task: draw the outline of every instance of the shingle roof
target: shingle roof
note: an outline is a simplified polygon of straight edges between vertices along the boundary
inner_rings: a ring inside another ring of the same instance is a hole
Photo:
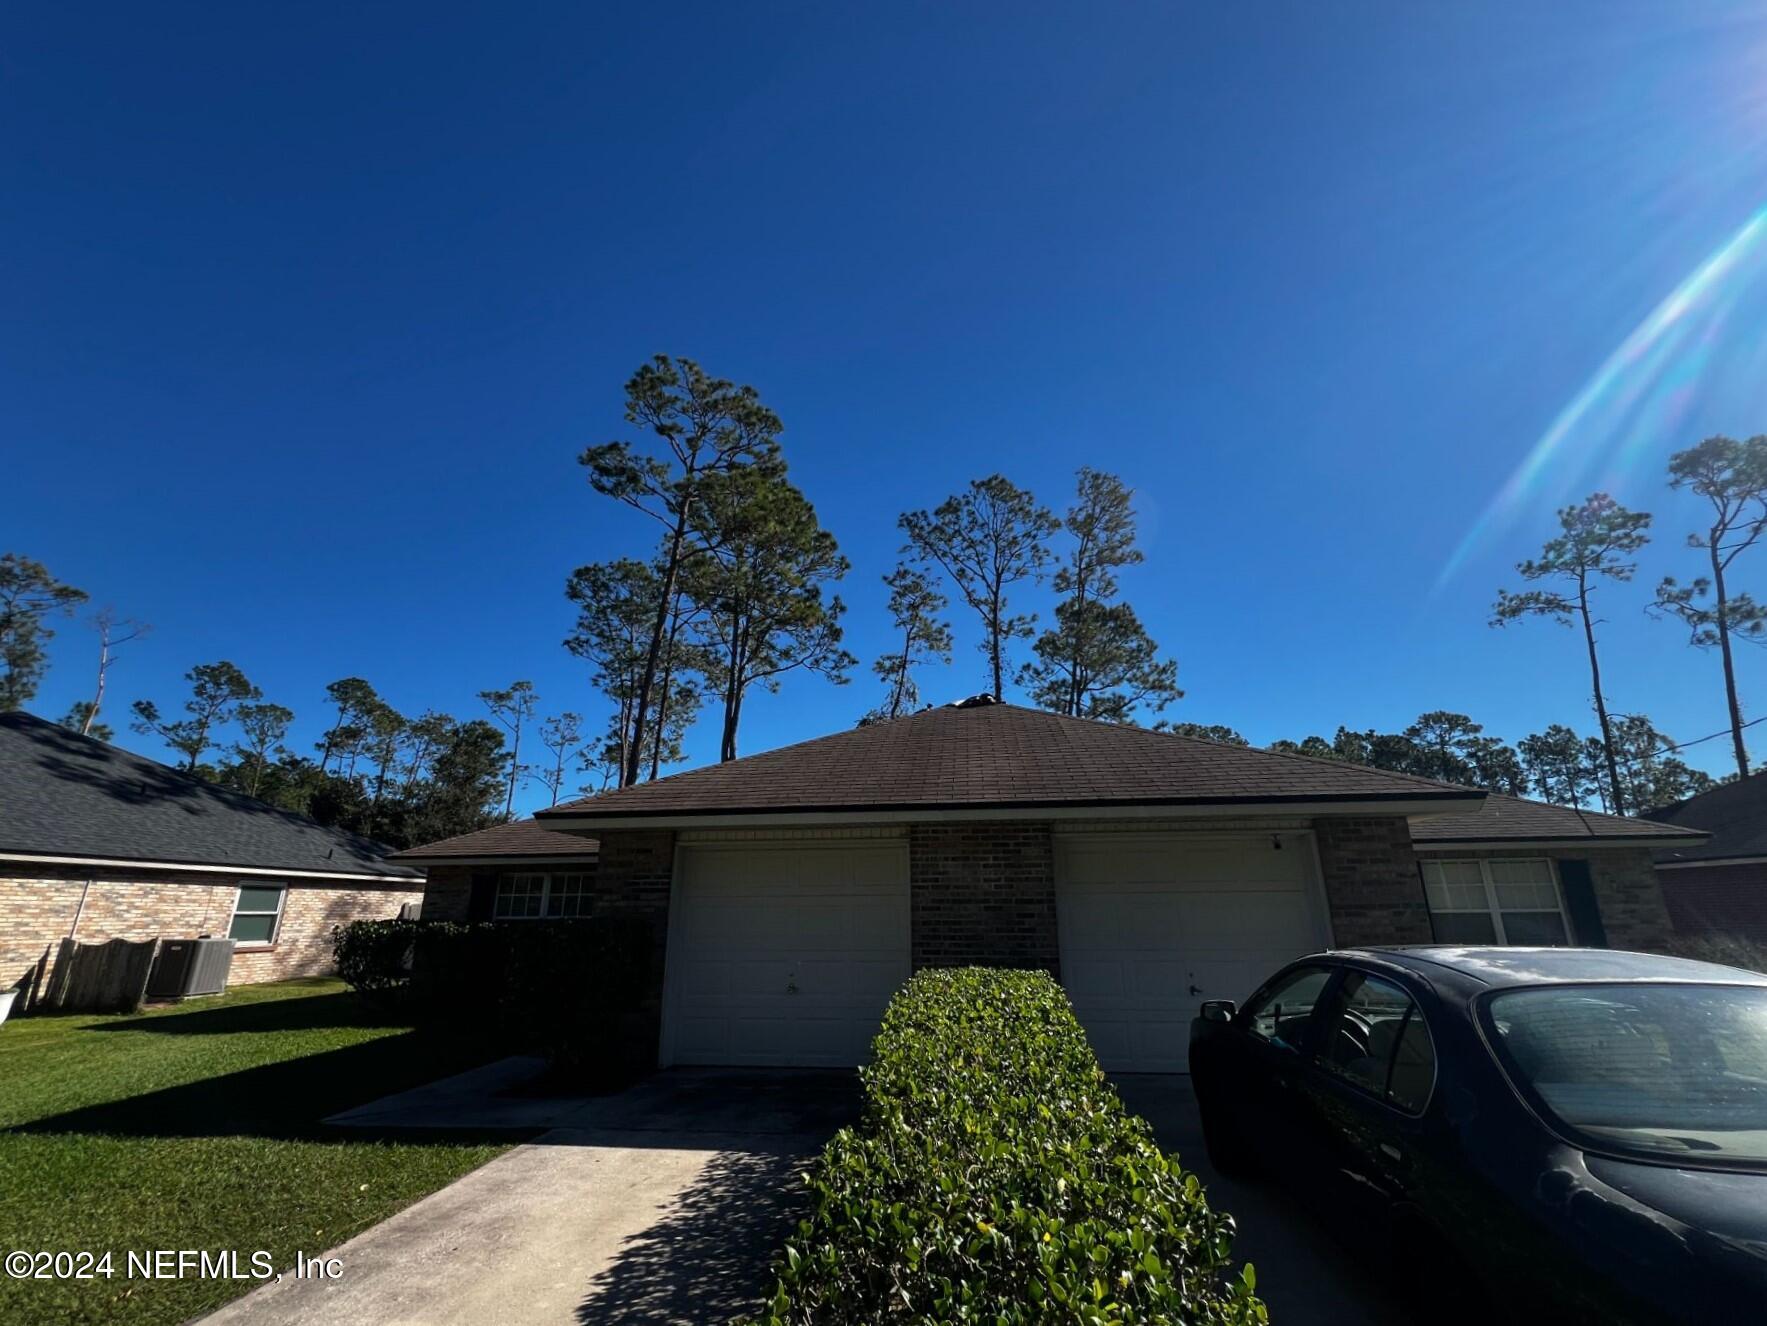
[[[1721,785],[1682,802],[1651,812],[1653,817],[1671,823],[1709,832],[1709,841],[1658,853],[1661,861],[1721,860],[1767,856],[1767,772]]]
[[[421,879],[421,872],[386,861],[391,848],[316,822],[22,712],[0,713],[0,853],[114,859],[165,864],[213,865],[350,874],[373,874],[402,879]]]
[[[602,794],[539,814],[602,818],[720,813],[863,811],[1345,801],[1477,801],[1485,795],[1477,790],[1348,764],[1073,718],[1006,704],[947,706]]]
[[[1492,793],[1477,812],[1434,815],[1416,820],[1412,826],[1413,841],[1420,846],[1477,842],[1587,840],[1618,841],[1686,836],[1693,842],[1697,832],[1666,824],[1545,803]]]
[[[399,851],[391,855],[393,860],[417,861],[517,857],[592,860],[598,856],[599,844],[595,838],[546,829],[531,819],[499,825]]]

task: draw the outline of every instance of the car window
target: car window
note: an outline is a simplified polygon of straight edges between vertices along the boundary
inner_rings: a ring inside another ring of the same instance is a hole
[[[1567,985],[1502,992],[1485,1006],[1497,1053],[1507,1072],[1568,1130],[1587,1136],[1600,1146],[1644,1155],[1756,1165],[1767,1164],[1767,991],[1755,986],[1640,984]]]
[[[1245,1024],[1252,1035],[1271,1043],[1298,1050],[1305,1040],[1306,1029],[1314,1009],[1333,974],[1326,968],[1306,968],[1283,977],[1252,997],[1242,1014]]]
[[[1414,1004],[1397,1041],[1387,1094],[1392,1104],[1410,1113],[1420,1114],[1426,1106],[1434,1083],[1436,1066],[1433,1045],[1421,1010]]]
[[[1344,979],[1328,1017],[1319,1062],[1329,1072],[1412,1113],[1420,1112],[1427,1101],[1434,1075],[1434,1055],[1426,1024],[1414,1001],[1398,985],[1367,973],[1352,972]]]

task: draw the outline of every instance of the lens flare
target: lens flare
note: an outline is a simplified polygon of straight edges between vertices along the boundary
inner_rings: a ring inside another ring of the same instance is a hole
[[[1765,205],[1679,284],[1614,351],[1559,414],[1466,533],[1438,575],[1431,592],[1439,591],[1491,535],[1538,507],[1552,475],[1561,494],[1602,466],[1600,487],[1610,487],[1651,450],[1669,440],[1680,448],[1699,439],[1680,437],[1681,425],[1691,412],[1736,305],[1767,266],[1767,209]]]

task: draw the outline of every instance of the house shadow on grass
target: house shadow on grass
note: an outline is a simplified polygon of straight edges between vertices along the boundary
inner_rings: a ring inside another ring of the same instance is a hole
[[[18,1126],[13,1132],[167,1138],[233,1136],[335,1142],[389,1141],[442,1145],[523,1140],[505,1131],[430,1129],[343,1130],[319,1122],[333,1113],[482,1063],[489,1055],[469,1042],[415,1032],[407,1032],[72,1110]],[[282,1007],[267,1005],[187,1015],[222,1017]]]
[[[207,1008],[198,1006],[127,1019],[95,1023],[82,1029],[108,1034],[211,1035],[242,1033],[270,1033],[341,1028],[367,1028],[407,1025],[408,1021],[396,1008],[376,1006],[345,990],[330,994],[230,1004]]]
[[[612,1264],[596,1275],[575,1315],[581,1326],[642,1326],[665,1323],[722,1323],[756,1312],[774,1286],[770,1264],[787,1234],[807,1209],[807,1196],[799,1177],[812,1158],[802,1150],[784,1147],[776,1151],[727,1151],[714,1154],[692,1184],[659,1210],[654,1224],[629,1238]]]

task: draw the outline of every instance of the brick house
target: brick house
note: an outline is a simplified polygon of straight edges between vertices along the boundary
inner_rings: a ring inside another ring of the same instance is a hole
[[[386,859],[390,850],[21,712],[0,714],[0,989],[22,984],[29,1004],[43,992],[61,941],[231,935],[237,941],[229,982],[239,984],[318,974],[331,970],[331,928],[352,919],[390,917],[422,899],[422,872]]]
[[[428,919],[475,921],[557,918],[587,913],[587,893],[598,866],[598,843],[594,838],[548,830],[532,819],[499,825],[391,854],[391,861],[426,870],[423,915]]]
[[[1767,946],[1767,774],[1757,774],[1719,786],[1672,806],[1651,812],[1652,818],[1707,833],[1707,840],[1678,843],[1658,850],[1655,866],[1675,929],[1694,937],[1743,940]]]
[[[1107,1069],[1182,1071],[1189,1020],[1204,997],[1241,998],[1274,969],[1305,952],[1336,946],[1429,942],[1660,945],[1669,927],[1649,855],[1661,843],[1699,840],[1687,830],[1551,807],[1375,769],[1081,720],[978,699],[630,787],[542,812],[532,821],[402,853],[431,867],[426,916],[523,916],[618,912],[650,916],[665,942],[658,1049],[663,1064],[847,1065],[862,1061],[887,996],[916,968],[973,963],[1046,968],[1062,979]]]

